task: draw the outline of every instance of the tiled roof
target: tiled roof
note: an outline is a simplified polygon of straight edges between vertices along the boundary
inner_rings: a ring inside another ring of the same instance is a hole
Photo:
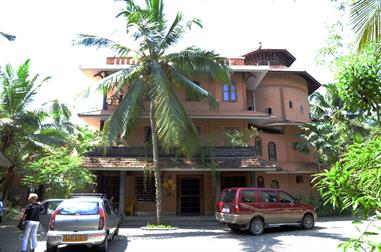
[[[276,171],[277,167],[275,164],[261,159],[254,155],[254,149],[249,147],[236,148],[224,147],[215,147],[214,150],[213,159],[209,157],[204,157],[200,154],[196,155],[191,161],[183,157],[177,157],[172,153],[164,152],[162,149],[159,154],[160,160],[160,166],[163,170],[186,169],[201,169],[210,170],[212,167],[212,160],[216,162],[215,167],[221,170],[261,170]],[[143,147],[113,147],[108,149],[105,153],[100,150],[90,152],[86,155],[83,166],[92,169],[110,169],[139,170],[144,168],[146,166],[152,166],[152,155],[150,154],[150,150]]]

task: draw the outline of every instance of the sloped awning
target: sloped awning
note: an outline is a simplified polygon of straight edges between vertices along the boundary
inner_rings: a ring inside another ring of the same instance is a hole
[[[310,162],[280,162],[282,161],[276,162],[276,164],[279,169],[278,170],[273,172],[268,172],[271,173],[289,173],[287,174],[294,173],[294,174],[301,173],[307,173],[311,174],[321,172],[322,168],[319,169],[319,167],[316,163]]]
[[[0,152],[0,167],[7,167],[11,166],[11,162],[3,155],[4,154]]]
[[[234,148],[224,147],[215,147],[213,159],[209,157],[202,158],[198,154],[191,160],[181,157],[177,157],[173,153],[159,152],[160,160],[159,164],[162,171],[210,171],[215,168],[220,171],[277,171],[279,168],[274,164],[257,157],[253,149],[249,147]],[[99,150],[88,153],[84,160],[83,166],[92,170],[111,170],[141,171],[146,167],[152,166],[152,155],[143,148],[121,147],[109,148],[106,153],[102,154]],[[217,163],[212,164],[212,160]]]

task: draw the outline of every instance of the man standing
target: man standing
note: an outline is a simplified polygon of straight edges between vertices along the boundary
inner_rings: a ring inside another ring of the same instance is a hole
[[[21,251],[24,252],[27,250],[27,246],[29,237],[30,235],[32,240],[31,243],[31,251],[34,252],[34,250],[37,246],[37,236],[36,238],[38,228],[40,223],[39,220],[40,211],[41,213],[44,209],[40,202],[37,202],[38,196],[38,195],[34,193],[30,193],[28,199],[29,204],[26,205],[24,215],[23,213],[23,218],[27,224],[23,235]]]

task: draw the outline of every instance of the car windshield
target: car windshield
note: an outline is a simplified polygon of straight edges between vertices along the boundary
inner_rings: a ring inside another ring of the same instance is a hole
[[[221,201],[226,203],[230,203],[233,202],[236,194],[236,190],[224,190],[222,193],[221,197]]]
[[[94,215],[99,214],[99,204],[96,202],[90,202],[82,201],[84,202],[78,201],[66,201],[68,202],[64,202],[59,206],[57,214],[62,215]]]

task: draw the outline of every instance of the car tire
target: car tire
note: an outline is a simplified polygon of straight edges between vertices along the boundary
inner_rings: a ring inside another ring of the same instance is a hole
[[[228,224],[228,227],[234,232],[236,232],[240,231],[241,227],[238,225],[232,224]]]
[[[46,246],[47,248],[47,252],[57,252],[58,250],[58,246],[54,246],[50,245],[47,243]]]
[[[108,238],[108,237],[107,235],[104,241],[100,246],[99,244],[98,251],[103,252],[107,252],[108,250],[108,241],[109,243]]]
[[[310,214],[305,214],[302,219],[301,224],[302,228],[308,230],[313,229],[315,223],[314,222],[314,217]]]
[[[264,223],[262,219],[257,217],[253,219],[252,219],[251,223],[250,221],[249,232],[253,235],[259,235],[263,234],[264,230]]]

